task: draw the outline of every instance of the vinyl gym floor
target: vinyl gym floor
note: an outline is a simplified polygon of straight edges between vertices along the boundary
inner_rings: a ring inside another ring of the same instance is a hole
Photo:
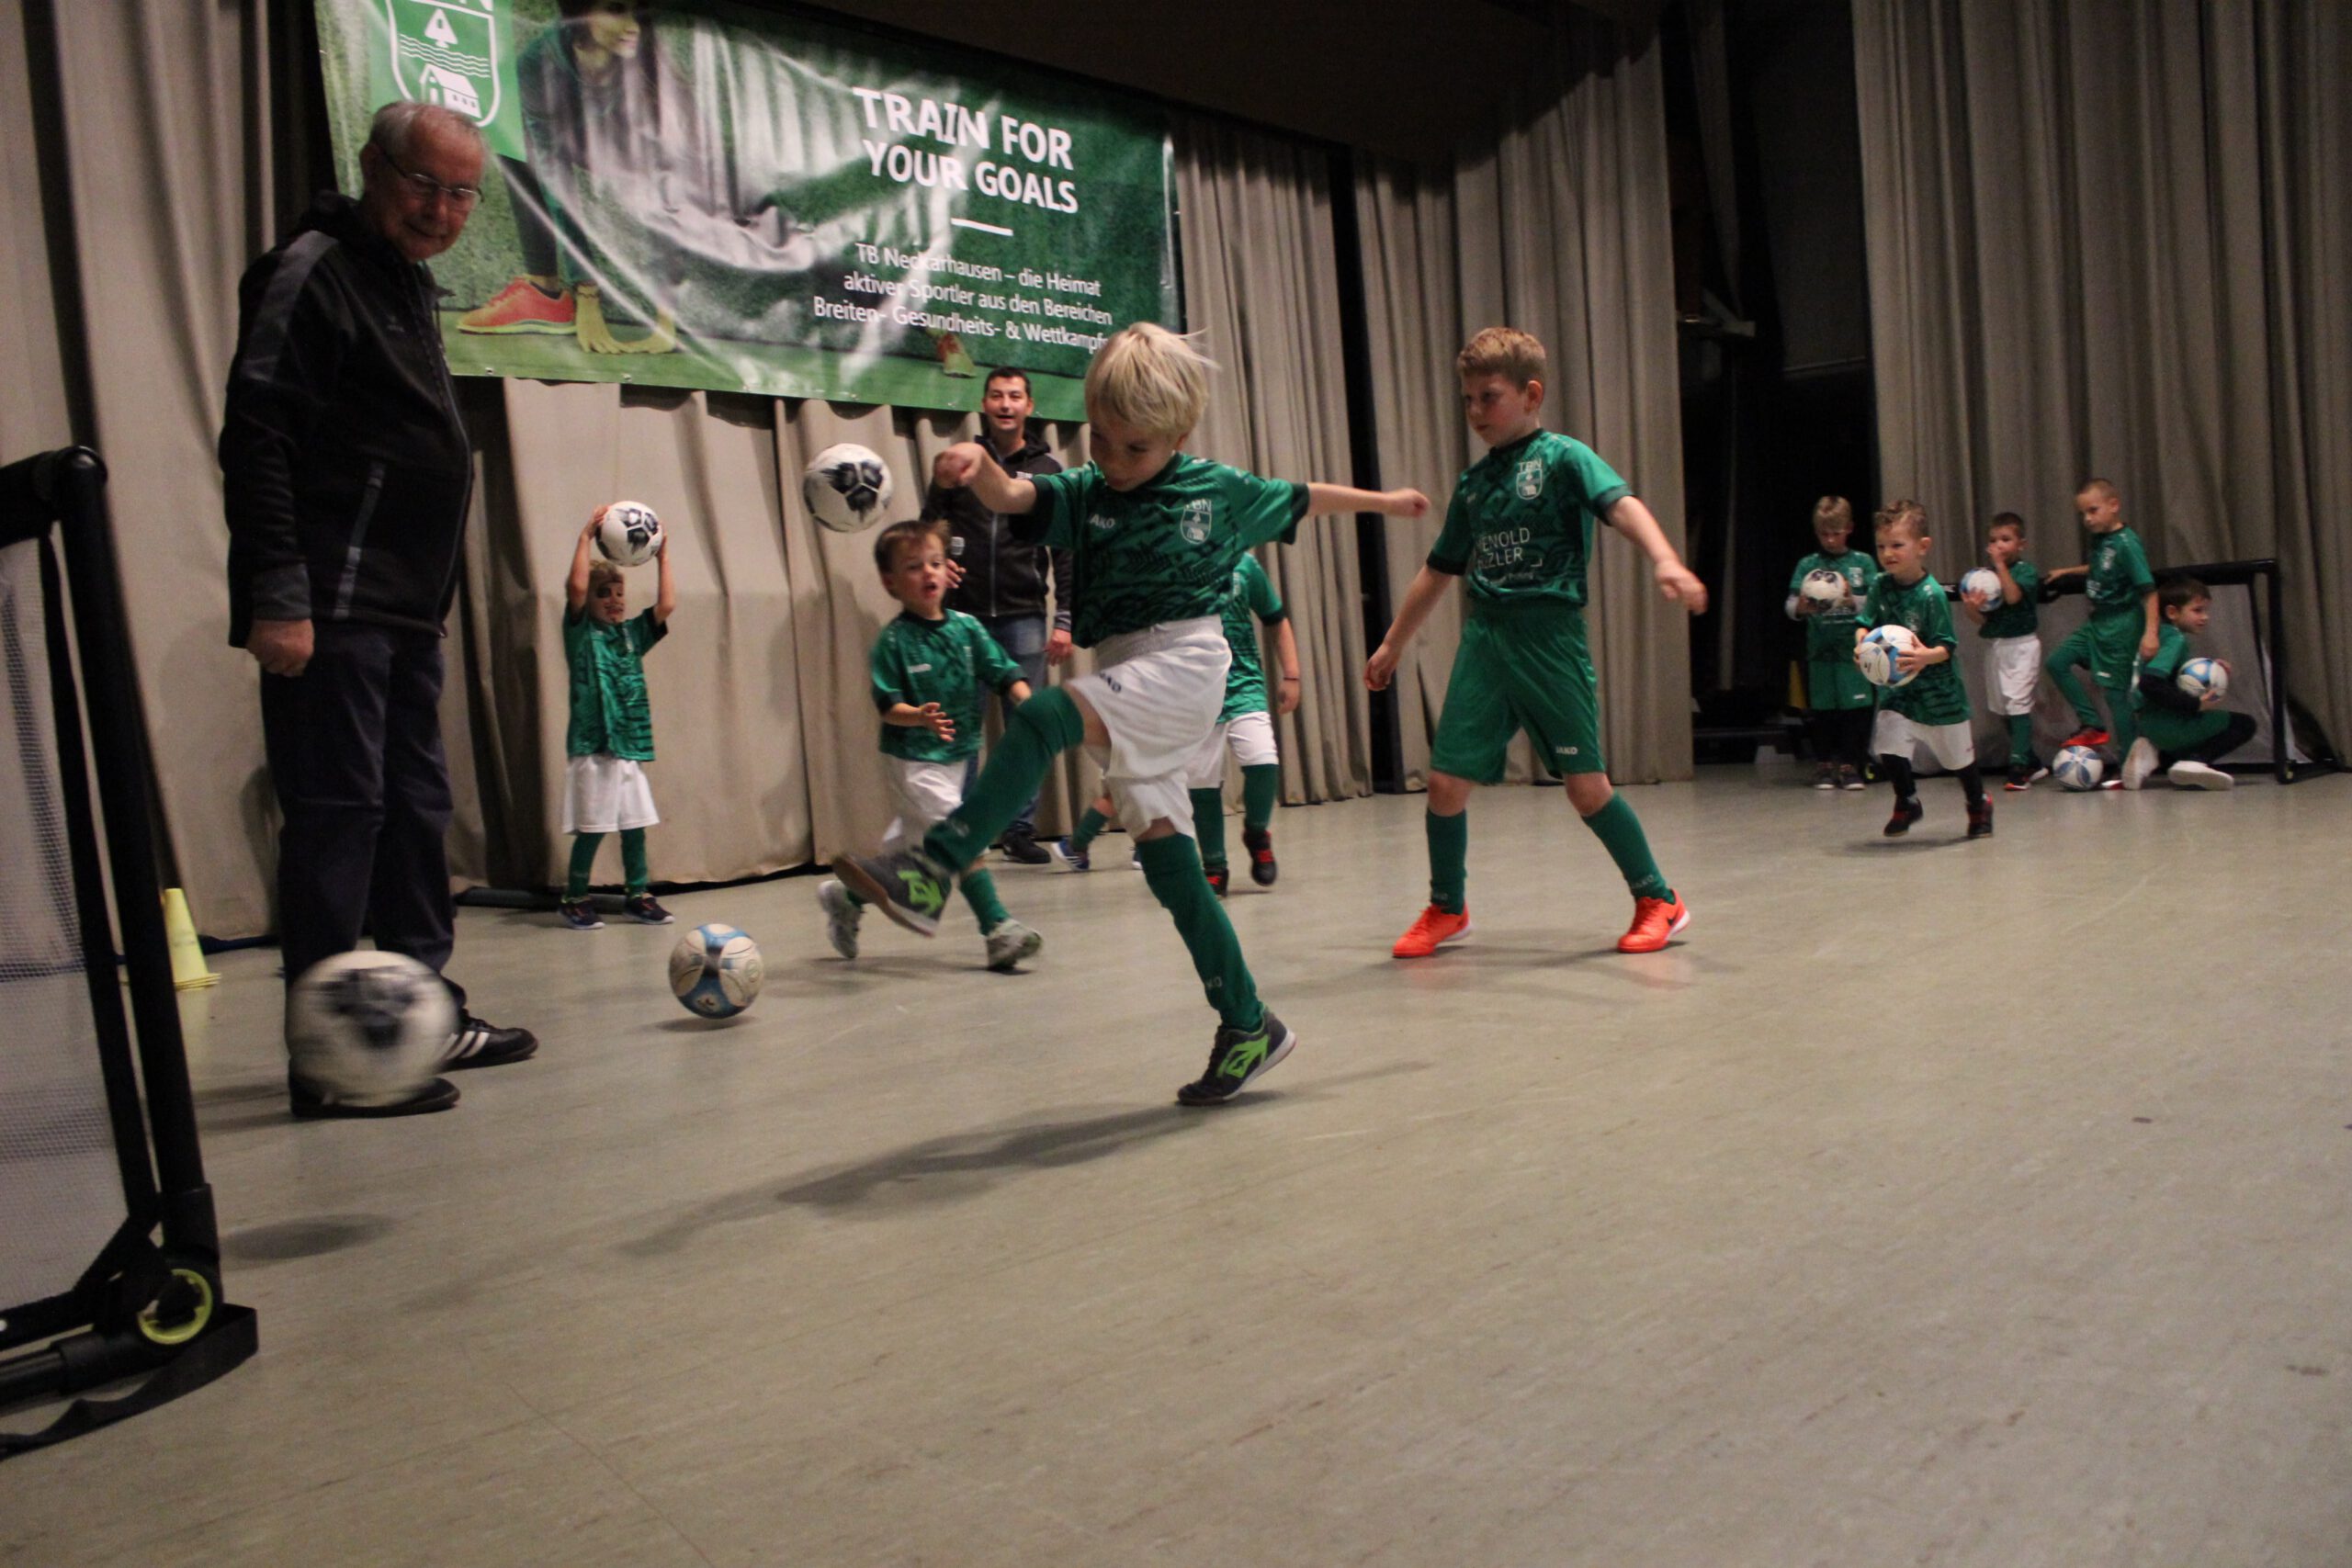
[[[1906,842],[1882,841],[1886,794],[1819,795],[1782,761],[1629,793],[1696,919],[1664,954],[1615,954],[1630,903],[1556,790],[1498,789],[1474,802],[1470,942],[1410,965],[1386,956],[1426,891],[1419,796],[1281,812],[1282,883],[1229,903],[1267,998],[1303,1037],[1293,1058],[1230,1107],[1182,1112],[1170,1096],[1203,1066],[1213,1024],[1170,928],[1113,836],[1088,876],[1000,870],[1006,902],[1048,939],[1028,974],[987,975],[961,906],[929,944],[872,919],[859,964],[831,956],[806,876],[673,899],[680,921],[729,920],[762,942],[767,990],[734,1025],[704,1025],[667,996],[662,962],[678,929],[567,933],[548,916],[467,910],[455,966],[485,1014],[540,1032],[535,1062],[464,1075],[454,1113],[384,1123],[292,1123],[284,1113],[274,952],[238,953],[186,1008],[231,1296],[260,1311],[261,1354],[218,1384],[116,1428],[0,1466],[0,1561],[11,1564],[899,1565],[1502,1564],[2330,1564],[2352,1557],[2352,1090],[2346,779],[2199,794],[1999,796],[1997,838],[1963,845],[1957,785],[1927,782],[1928,819]]]

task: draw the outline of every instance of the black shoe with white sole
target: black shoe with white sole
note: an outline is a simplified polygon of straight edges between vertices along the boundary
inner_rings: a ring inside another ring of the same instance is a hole
[[[535,1035],[526,1029],[498,1027],[466,1012],[461,1012],[458,1022],[438,1070],[447,1071],[496,1066],[523,1060],[534,1055],[539,1046]]]
[[[1176,1099],[1181,1105],[1198,1106],[1223,1103],[1280,1063],[1295,1046],[1297,1036],[1268,1010],[1258,1030],[1249,1032],[1221,1026],[1216,1034],[1209,1061],[1202,1077],[1179,1089]]]

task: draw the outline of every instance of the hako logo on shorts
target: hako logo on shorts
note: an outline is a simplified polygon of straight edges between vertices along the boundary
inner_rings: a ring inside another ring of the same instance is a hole
[[[1212,502],[1204,499],[1186,502],[1179,520],[1180,531],[1187,542],[1196,546],[1204,544],[1209,536],[1213,514]]]
[[[404,98],[443,107],[485,127],[498,117],[501,95],[500,29],[494,17],[494,0],[388,0],[390,62],[393,78]]]
[[[1579,749],[1574,745],[1566,745],[1555,748],[1556,754],[1570,757],[1574,757],[1579,755]]]
[[[1542,459],[1530,457],[1521,461],[1515,469],[1515,490],[1518,496],[1524,500],[1536,500],[1543,492],[1545,475],[1544,465]]]
[[[1090,514],[1088,521],[1089,527],[1096,531],[1109,531],[1116,526],[1116,520],[1109,514],[1098,512]]]

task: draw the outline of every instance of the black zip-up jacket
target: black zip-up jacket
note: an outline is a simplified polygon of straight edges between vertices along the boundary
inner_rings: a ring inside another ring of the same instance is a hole
[[[1005,515],[988,510],[967,486],[946,491],[934,485],[928,490],[921,515],[925,521],[945,518],[963,548],[955,557],[965,571],[963,582],[948,595],[947,606],[983,618],[1046,614],[1046,571],[1050,564],[1055,599],[1054,626],[1068,631],[1072,622],[1073,567],[1069,554],[1016,541]],[[1005,472],[1016,478],[1061,472],[1061,466],[1043,443],[1029,435],[1009,459],[999,455],[993,444],[983,435],[980,444]]]
[[[439,633],[453,594],[471,481],[469,445],[444,355],[431,275],[368,226],[352,198],[328,192],[319,197],[289,239],[254,262],[240,280],[240,324],[219,448],[230,541],[231,644],[243,647],[254,619],[367,622]]]

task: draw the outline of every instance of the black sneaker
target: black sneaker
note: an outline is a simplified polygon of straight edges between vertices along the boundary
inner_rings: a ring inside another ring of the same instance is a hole
[[[2033,768],[2022,763],[2012,763],[2008,768],[2004,787],[2007,792],[2020,793],[2030,791],[2036,777]]]
[[[1867,787],[1861,772],[1849,765],[1840,765],[1837,772],[1838,789],[1845,791],[1862,791]]]
[[[832,863],[835,875],[898,924],[926,937],[933,936],[953,884],[954,874],[921,850],[910,847],[871,858],[844,856]]]
[[[1811,783],[1814,789],[1826,791],[1838,788],[1837,767],[1828,761],[1818,762],[1814,772]]]
[[[1225,1026],[1217,1030],[1207,1066],[1201,1078],[1180,1089],[1176,1096],[1180,1105],[1199,1106],[1224,1102],[1281,1062],[1296,1043],[1296,1035],[1268,1010],[1258,1030],[1249,1032]]]
[[[1037,842],[1031,832],[1015,829],[1005,833],[1000,847],[1006,858],[1016,863],[1027,865],[1044,865],[1051,863],[1052,858],[1048,852]]]
[[[1219,899],[1227,897],[1229,885],[1229,869],[1224,865],[1204,869],[1204,875],[1209,885]]]
[[[560,902],[559,910],[564,924],[571,931],[591,931],[604,929],[604,923],[586,898],[577,900],[566,899]]]
[[[438,1066],[445,1071],[495,1066],[524,1060],[535,1054],[538,1045],[536,1036],[525,1029],[498,1027],[466,1012],[461,1012],[457,1029]]]
[[[624,913],[636,922],[651,925],[663,925],[673,923],[673,917],[648,893],[630,896],[624,903]]]
[[[1884,836],[1892,838],[1903,836],[1924,817],[1923,805],[1914,796],[1906,799],[1899,799],[1888,822],[1883,830]]]
[[[435,1112],[453,1108],[459,1100],[459,1091],[445,1078],[434,1077],[411,1094],[379,1101],[356,1101],[341,1099],[297,1076],[289,1065],[288,1081],[290,1113],[298,1119],[383,1118]]]
[[[1970,805],[1967,815],[1968,822],[1966,836],[1969,840],[1992,837],[1995,833],[1993,806],[1987,798]]]
[[[1261,887],[1275,885],[1279,873],[1278,864],[1272,847],[1270,829],[1252,830],[1245,829],[1242,836],[1244,845],[1250,856],[1250,874],[1253,882]]]

